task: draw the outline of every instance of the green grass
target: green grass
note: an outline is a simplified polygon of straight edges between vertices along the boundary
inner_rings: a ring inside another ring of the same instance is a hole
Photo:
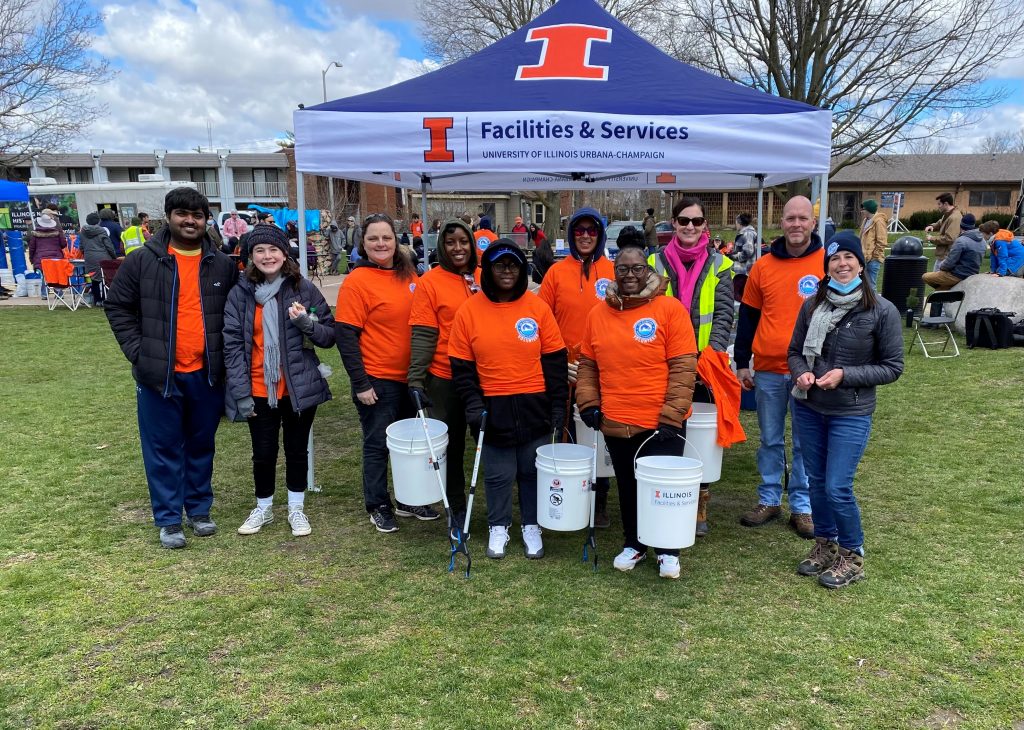
[[[609,565],[620,544],[616,528],[599,532],[600,572],[579,563],[583,534],[545,534],[547,557],[527,562],[514,539],[505,561],[484,558],[482,497],[476,505],[473,578],[446,573],[447,547],[440,524],[403,521],[401,533],[381,536],[370,528],[361,503],[357,422],[336,353],[330,353],[336,400],[321,409],[315,425],[318,477],[325,490],[306,499],[314,531],[309,538],[292,539],[282,519],[251,538],[233,533],[253,504],[248,434],[244,426],[223,423],[218,435],[214,514],[222,531],[174,553],[157,548],[140,457],[131,377],[100,311],[58,312],[21,308],[0,311],[5,356],[0,360],[3,499],[0,503],[0,726],[74,728],[340,727],[345,728],[905,728],[910,727],[1019,728],[1024,720],[1024,636],[1021,534],[1024,478],[1021,350],[965,351],[960,359],[933,361],[911,354],[904,378],[881,391],[875,429],[856,482],[867,534],[867,581],[833,594],[793,572],[810,545],[777,523],[755,531],[736,521],[755,499],[756,420],[744,413],[749,441],[726,452],[722,481],[714,485],[710,536],[683,553],[680,581],[659,580],[652,560],[626,575]]]

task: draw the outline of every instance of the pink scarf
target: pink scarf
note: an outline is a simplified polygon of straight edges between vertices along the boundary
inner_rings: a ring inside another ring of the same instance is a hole
[[[694,290],[708,256],[709,233],[704,230],[696,246],[685,248],[675,234],[664,250],[671,267],[676,274],[678,284],[675,295],[689,312],[693,300]]]

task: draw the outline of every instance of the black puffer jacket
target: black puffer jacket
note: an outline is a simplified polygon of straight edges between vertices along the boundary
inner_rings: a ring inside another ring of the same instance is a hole
[[[297,301],[318,318],[310,338],[315,345],[327,349],[335,344],[334,323],[330,308],[317,288],[308,280],[300,279],[297,287],[290,279],[283,282],[277,297],[280,328],[279,341],[281,345],[284,380],[293,410],[297,412],[322,404],[332,397],[326,381],[318,371],[319,359],[314,350],[303,347],[304,335],[287,316],[287,309]],[[224,341],[228,391],[237,401],[252,394],[252,353],[256,307],[255,284],[243,277],[230,293],[225,311]]]
[[[178,288],[175,257],[169,251],[170,233],[166,226],[140,248],[124,259],[105,300],[105,314],[122,351],[133,367],[133,375],[137,382],[162,392],[165,397],[169,396],[174,364]],[[235,263],[215,247],[209,239],[204,239],[200,269],[200,295],[203,312],[206,343],[206,371],[211,387],[221,381],[224,375],[223,340],[224,310],[229,291],[234,286],[238,272]]]
[[[873,308],[865,309],[859,304],[838,323],[835,329],[826,336],[820,357],[815,360],[813,374],[818,377],[835,368],[843,368],[843,379],[839,387],[833,390],[825,390],[813,385],[807,394],[806,405],[822,414],[836,416],[868,415],[874,412],[876,404],[875,386],[895,382],[904,369],[902,323],[896,308],[885,299],[879,298]],[[801,308],[788,350],[788,365],[794,380],[810,369],[802,351],[815,300],[811,297]]]

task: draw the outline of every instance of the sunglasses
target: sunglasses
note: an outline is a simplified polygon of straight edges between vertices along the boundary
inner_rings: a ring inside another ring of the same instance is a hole
[[[578,236],[585,235],[593,238],[597,236],[599,231],[599,228],[595,226],[576,226],[574,229],[574,235]]]
[[[644,274],[648,269],[647,264],[637,264],[635,265],[616,265],[614,268],[616,274],[620,276],[624,276],[630,273],[638,277]]]
[[[469,273],[464,273],[463,277],[471,293],[473,294],[477,293],[480,289],[479,285],[476,282],[473,274]]]
[[[675,219],[676,223],[681,227],[685,227],[691,223],[698,228],[704,225],[706,221],[705,217],[699,216],[690,218],[686,216],[677,216]]]
[[[493,269],[497,272],[504,273],[518,272],[522,266],[517,262],[498,262],[493,265]]]

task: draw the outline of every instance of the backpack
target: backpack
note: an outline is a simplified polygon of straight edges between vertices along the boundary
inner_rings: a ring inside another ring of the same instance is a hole
[[[1011,318],[1016,314],[1012,312],[1003,312],[997,308],[983,308],[978,310],[971,311],[966,314],[965,325],[967,344],[967,348],[984,347],[990,349],[1002,349],[1012,347],[1014,343],[1014,326]]]

